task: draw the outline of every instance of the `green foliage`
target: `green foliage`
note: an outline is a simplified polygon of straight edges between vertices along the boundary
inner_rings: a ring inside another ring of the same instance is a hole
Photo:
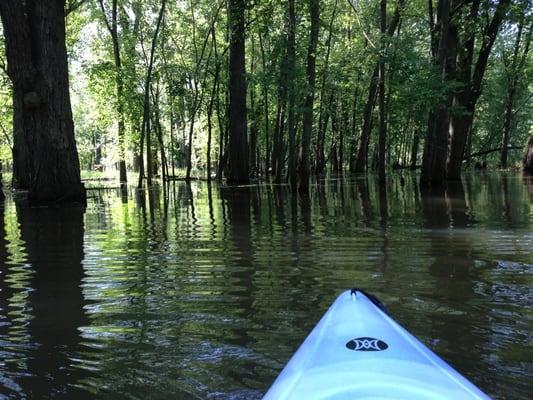
[[[130,170],[136,167],[140,144],[144,86],[152,37],[161,0],[118,0],[117,29],[122,67],[118,72],[114,61],[113,45],[106,21],[111,21],[111,0],[96,1],[72,1],[67,3],[67,44],[70,61],[73,111],[79,152],[83,168],[95,168],[97,164],[114,171],[118,157],[118,110],[122,104],[125,123],[126,162]],[[168,2],[158,42],[150,94],[152,130],[160,125],[165,154],[177,172],[186,166],[188,145],[192,145],[193,171],[198,177],[205,173],[207,154],[207,112],[212,104],[212,160],[215,167],[227,127],[228,94],[228,37],[225,1],[184,0]],[[320,110],[343,122],[347,146],[356,143],[371,76],[378,58],[379,32],[379,3],[373,0],[341,1],[320,2],[321,23],[317,51],[317,76],[314,130],[316,135]],[[387,146],[390,162],[404,162],[414,136],[426,131],[429,110],[460,84],[452,80],[444,84],[430,54],[430,36],[426,0],[409,0],[401,11],[401,25],[392,37],[386,37],[386,101],[389,136]],[[246,61],[249,104],[249,123],[258,129],[257,145],[260,160],[263,165],[275,130],[278,109],[285,107],[280,101],[280,89],[286,76],[287,32],[287,2],[279,0],[249,1],[247,12],[246,39]],[[524,33],[531,22],[531,12],[524,14],[527,0],[512,3],[489,61],[483,92],[476,111],[474,128],[468,151],[473,152],[498,146],[501,138],[503,106],[510,77],[519,75],[512,129],[511,145],[524,145],[531,131],[532,82],[533,70],[530,52],[523,65],[517,69],[510,63],[519,20],[525,15]],[[305,70],[310,24],[306,1],[296,1],[296,69],[292,73],[296,98],[297,136],[301,131],[301,116],[307,88]],[[5,73],[4,45],[0,41],[0,157],[9,165],[12,116],[9,81]],[[462,39],[476,33],[476,56],[481,44],[480,30],[488,19],[467,20],[467,7],[454,17],[460,22]],[[337,143],[331,118],[326,127],[325,148],[330,149]],[[495,2],[481,1],[481,14],[488,18],[494,11]],[[117,72],[124,85],[122,99],[117,99]],[[398,2],[391,0],[388,4],[388,22],[393,16]],[[161,154],[160,141],[153,139],[154,156]],[[377,140],[377,135],[371,134],[370,153]],[[188,140],[188,132],[194,122],[192,144]],[[519,160],[520,153],[511,153],[512,162]],[[345,148],[345,163],[350,156],[351,149]],[[456,114],[465,110],[453,109]]]

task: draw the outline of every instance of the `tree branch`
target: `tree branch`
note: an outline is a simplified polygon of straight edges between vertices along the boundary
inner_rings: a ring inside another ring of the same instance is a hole
[[[66,17],[73,12],[77,11],[81,6],[87,2],[87,0],[72,0],[67,2],[65,10],[65,17]]]
[[[487,150],[476,152],[469,155],[463,158],[463,161],[467,161],[475,157],[481,156],[500,151],[503,149],[499,147]],[[507,150],[520,150],[524,148],[523,146],[509,146],[508,145]]]

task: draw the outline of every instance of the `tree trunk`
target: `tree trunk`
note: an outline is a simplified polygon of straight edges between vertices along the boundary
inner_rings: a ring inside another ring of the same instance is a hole
[[[216,107],[217,113],[217,118],[219,126],[219,142],[218,163],[216,177],[217,180],[221,180],[223,174],[226,169],[227,161],[227,154],[228,132],[228,124],[227,117],[228,113],[227,100],[227,91],[226,93],[224,107],[225,112],[222,112],[220,104],[220,79],[217,85]]]
[[[491,50],[511,0],[500,0],[491,21],[483,32],[482,40],[477,61],[471,77],[472,62],[474,51],[474,31],[463,47],[468,49],[460,63],[460,80],[463,85],[463,89],[457,92],[454,98],[453,105],[461,111],[454,114],[450,120],[450,149],[447,164],[447,180],[459,180],[461,175],[461,166],[464,155],[466,142],[472,128],[476,104],[481,94],[483,79]],[[469,20],[477,16],[479,7],[472,6]]]
[[[250,107],[251,115],[252,119],[250,125],[249,155],[250,173],[251,176],[257,176],[258,172],[256,155],[257,151],[258,129],[258,121],[259,113],[256,107],[255,89],[255,85],[252,85],[249,90],[250,96]],[[251,44],[252,48],[251,55],[251,71],[252,77],[255,73],[256,66],[255,61],[255,42],[253,34],[251,37]]]
[[[147,155],[147,164],[146,168],[147,176],[147,185],[151,187],[152,181],[152,175],[153,169],[152,160],[150,126],[150,92],[153,68],[155,57],[158,36],[165,11],[166,4],[166,0],[162,0],[161,6],[156,25],[156,28],[152,39],[149,62],[145,80],[144,95],[144,102],[143,119],[141,135],[141,149],[140,170],[138,187],[141,188],[143,185],[144,163],[143,158],[143,143],[146,139]]]
[[[263,85],[263,93],[264,111],[265,133],[265,171],[264,170],[265,175],[269,175],[270,163],[270,145],[269,112],[268,89],[268,83],[265,82]],[[261,52],[262,66],[262,71],[266,77],[267,72],[267,68],[266,57],[261,33],[259,33],[260,48]]]
[[[295,0],[288,0],[288,27],[287,50],[287,62],[288,102],[288,128],[289,150],[288,172],[290,188],[294,193],[297,189],[297,166],[296,143],[295,112],[295,74],[296,64],[295,41],[296,20],[295,7]]]
[[[363,114],[363,120],[360,135],[357,144],[357,153],[353,170],[353,172],[358,173],[364,172],[366,168],[370,135],[372,122],[372,110],[374,106],[375,99],[378,86],[379,65],[376,65],[373,72],[369,86],[368,95]]]
[[[57,0],[52,2],[43,0],[28,2],[13,0],[1,0],[0,5],[0,15],[2,20],[8,66],[8,74],[13,84],[14,179],[17,187],[29,190],[29,199],[37,201],[86,201],[85,189],[81,182],[79,160],[75,142],[69,90],[67,53],[65,42],[65,2]]]
[[[168,165],[163,135],[163,132],[160,120],[160,113],[159,102],[160,92],[159,86],[154,97],[154,103],[155,107],[154,114],[154,123],[153,123],[159,146],[161,165],[161,171],[162,181],[164,182],[168,180]]]
[[[413,141],[411,149],[410,164],[410,169],[414,170],[415,168],[416,170],[416,166],[418,155],[418,149],[419,147],[420,133],[416,130],[413,137]]]
[[[229,92],[230,97],[229,106],[229,165],[227,177],[228,183],[233,184],[245,184],[249,182],[249,158],[248,149],[247,126],[246,93],[245,60],[245,16],[246,0],[228,0],[228,20],[230,36],[229,53]]]
[[[533,175],[533,135],[531,135],[529,140],[528,145],[525,156],[524,155],[523,165],[523,169],[524,173]]]
[[[310,148],[313,124],[313,107],[315,91],[316,65],[316,50],[318,39],[320,19],[320,8],[318,0],[308,0],[311,24],[309,44],[308,48],[306,73],[307,77],[307,85],[306,96],[303,114],[303,125],[302,140],[299,164],[299,192],[304,193],[308,193],[310,172]]]
[[[111,23],[109,20],[104,5],[103,0],[99,0],[100,8],[101,8],[105,24],[110,34],[113,46],[113,51],[115,67],[116,101],[116,108],[118,119],[118,136],[119,158],[119,177],[121,185],[127,185],[127,175],[125,157],[125,128],[124,105],[124,86],[122,74],[122,66],[118,33],[118,0],[113,0],[111,14]]]
[[[446,179],[446,167],[449,124],[449,115],[448,111],[452,101],[452,97],[451,93],[446,93],[444,98],[429,112],[427,132],[424,149],[420,181],[421,187],[427,187],[432,184],[438,186],[442,185]],[[439,0],[438,24],[440,27],[436,64],[439,68],[442,83],[454,76],[455,70],[455,57],[458,44],[457,31],[454,25],[450,21],[450,16],[451,0]]]
[[[386,146],[386,139],[387,131],[386,133],[385,106],[385,47],[384,36],[386,32],[386,16],[387,0],[380,0],[380,14],[381,42],[381,50],[379,64],[379,141],[378,145],[379,149],[378,177],[382,184],[385,180],[385,168]]]
[[[173,106],[173,102],[171,98],[170,103],[170,116],[169,114],[170,124],[170,157],[171,163],[172,177],[175,177],[175,145],[174,130],[175,124]]]
[[[282,173],[284,165],[283,155],[285,151],[284,149],[285,145],[283,135],[284,137],[285,121],[286,95],[286,79],[282,78],[280,81],[278,92],[278,102],[276,118],[276,123],[273,140],[273,144],[271,165],[275,183],[279,184],[282,180]],[[280,75],[284,76],[283,74],[286,70],[284,63],[279,67],[281,68]]]
[[[525,8],[524,8],[519,24],[511,63],[507,87],[507,93],[505,101],[504,121],[502,134],[500,160],[500,166],[503,168],[507,168],[508,149],[511,134],[514,102],[518,84],[522,71],[522,67],[526,59],[530,47],[531,35],[533,27],[533,21],[532,23],[526,37],[526,42],[521,55],[519,56],[522,39],[525,15]]]
[[[351,135],[349,151],[349,172],[355,172],[356,162],[356,158],[357,142],[356,138],[357,122],[357,110],[359,91],[359,79],[360,75],[359,74],[354,93],[352,109]]]
[[[338,168],[340,174],[344,172],[345,144],[345,134],[349,129],[349,107],[347,102],[341,106],[343,111],[342,112],[342,123],[339,138],[339,164]]]
[[[502,136],[501,144],[500,161],[500,168],[507,168],[508,150],[509,143],[511,130],[512,114],[514,96],[515,92],[515,85],[511,84],[508,88],[508,92],[506,97],[504,116],[504,120]]]
[[[325,165],[324,144],[325,146],[325,135],[327,127],[327,122],[324,121],[324,105],[325,91],[328,74],[330,53],[332,46],[333,26],[335,19],[337,8],[338,0],[335,0],[334,6],[331,17],[328,29],[328,37],[326,45],[326,53],[321,83],[320,94],[319,115],[317,144],[316,155],[316,160],[315,173],[319,174],[323,173]]]
[[[215,100],[217,96],[217,89],[219,80],[220,70],[220,63],[217,61],[215,68],[215,75],[213,81],[213,85],[210,99],[209,100],[207,112],[208,133],[207,152],[207,178],[209,182],[211,179],[211,166],[212,132],[212,117]],[[214,47],[216,47],[215,42],[215,35],[213,29],[212,34]]]
[[[146,174],[147,186],[151,186],[152,184],[153,173],[154,171],[153,156],[151,140],[151,129],[152,131],[151,122],[151,113],[150,109],[149,100],[147,102],[148,116],[146,117],[145,128],[146,152]]]
[[[255,88],[251,87],[249,91],[250,93],[250,108],[252,119],[250,126],[249,154],[250,174],[252,176],[257,176],[258,171],[257,164],[256,153],[257,149],[258,131],[258,124],[257,122],[259,113],[256,108],[255,95]]]
[[[372,112],[376,97],[379,81],[379,61],[375,67],[372,74],[368,91],[368,95],[363,114],[363,120],[357,147],[357,154],[352,172],[360,173],[365,171],[366,167],[368,152],[368,148],[372,124]],[[387,30],[387,36],[392,37],[400,21],[400,11],[403,7],[405,0],[398,0],[394,15],[393,16]]]

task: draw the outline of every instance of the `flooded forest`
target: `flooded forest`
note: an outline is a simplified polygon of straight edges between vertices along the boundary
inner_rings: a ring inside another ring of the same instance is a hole
[[[533,2],[524,0],[0,0],[0,399],[260,399],[340,292],[358,286],[377,296],[395,320],[493,399],[528,399],[533,391],[531,310],[533,275]]]

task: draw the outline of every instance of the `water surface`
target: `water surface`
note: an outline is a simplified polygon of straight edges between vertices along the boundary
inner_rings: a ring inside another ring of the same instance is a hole
[[[91,190],[88,207],[30,208],[8,200],[0,212],[0,368],[0,399],[90,398],[113,399],[260,399],[297,347],[340,291],[357,285],[379,296],[394,316],[404,326],[494,398],[528,399],[533,391],[532,305],[533,261],[533,182],[514,174],[468,175],[462,185],[452,185],[446,192],[420,193],[414,176],[392,176],[385,188],[380,189],[372,178],[322,180],[313,185],[310,197],[291,196],[285,186],[222,187],[205,183],[178,183],[148,191]]]

